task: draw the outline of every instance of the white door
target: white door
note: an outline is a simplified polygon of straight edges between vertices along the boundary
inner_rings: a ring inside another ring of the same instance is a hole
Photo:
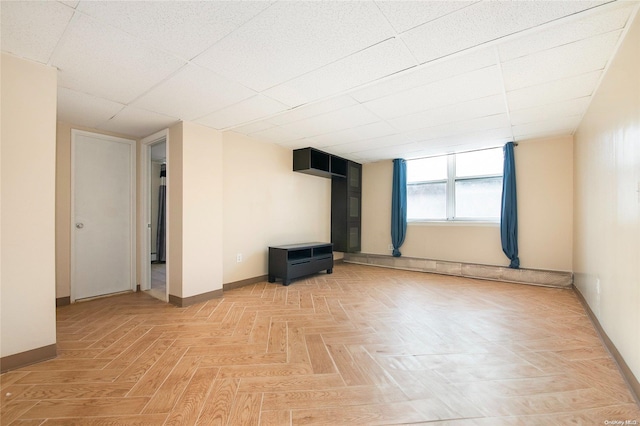
[[[74,130],[72,134],[72,265],[71,292],[73,300],[82,299],[129,290],[133,290],[135,272],[133,259],[135,239],[134,219],[135,197],[135,141]]]

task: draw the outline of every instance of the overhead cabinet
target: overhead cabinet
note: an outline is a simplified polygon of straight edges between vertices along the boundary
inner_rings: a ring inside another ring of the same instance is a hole
[[[361,201],[362,165],[358,163],[309,147],[293,151],[293,170],[300,172],[322,177],[331,178],[331,240],[334,251],[347,252],[359,252],[361,248]]]
[[[293,170],[299,172],[322,177],[327,177],[338,176],[345,177],[347,173],[347,160],[337,156],[312,148],[297,149],[293,151]]]

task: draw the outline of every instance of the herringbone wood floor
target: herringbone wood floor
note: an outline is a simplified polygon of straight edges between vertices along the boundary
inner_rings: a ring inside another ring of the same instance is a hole
[[[225,292],[223,298],[180,309],[141,293],[127,294],[58,308],[58,358],[4,374],[1,379],[2,424],[55,425],[94,424],[204,425],[301,424],[521,424],[530,425],[603,424],[607,420],[640,420],[640,410],[572,291],[492,282],[344,264],[336,266],[332,275],[320,274],[293,282],[289,287],[265,282]]]

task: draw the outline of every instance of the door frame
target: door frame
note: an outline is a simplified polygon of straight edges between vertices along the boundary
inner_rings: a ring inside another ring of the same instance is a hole
[[[74,266],[76,261],[75,254],[75,242],[74,231],[76,218],[75,217],[75,152],[76,138],[82,135],[99,139],[127,144],[130,146],[130,195],[130,212],[129,219],[131,228],[130,243],[130,251],[131,255],[130,264],[130,288],[133,292],[136,288],[136,237],[137,233],[136,224],[136,140],[123,138],[76,129],[71,129],[71,186],[70,237],[70,300],[72,304],[76,299],[76,290],[77,286]]]
[[[170,199],[169,181],[170,177],[169,154],[169,135],[168,128],[141,139],[141,162],[140,189],[142,200],[142,208],[139,216],[140,224],[139,238],[141,242],[139,256],[141,264],[141,279],[140,286],[141,290],[150,290],[151,286],[150,274],[151,258],[151,196],[150,192],[151,176],[151,146],[164,140],[166,145],[165,151],[166,157],[165,163],[166,171],[166,203],[165,220],[166,224],[165,228],[166,232],[165,241],[166,247],[165,280],[166,288],[165,301],[168,301],[170,285],[169,275],[170,261],[170,217],[169,213]]]

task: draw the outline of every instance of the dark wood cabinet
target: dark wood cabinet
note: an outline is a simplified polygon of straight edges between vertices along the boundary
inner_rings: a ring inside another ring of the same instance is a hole
[[[340,176],[345,177],[347,174],[347,160],[337,156],[312,148],[301,148],[293,151],[293,170],[299,172],[324,177]]]
[[[331,240],[334,246],[334,250],[348,253],[359,252],[361,248],[361,223],[362,165],[358,163],[313,148],[312,147],[293,150],[293,170],[299,172],[317,176],[331,178]]]
[[[330,243],[303,243],[269,247],[268,282],[275,282],[276,278],[281,278],[285,286],[289,285],[292,279],[308,275],[325,270],[330,274],[333,272],[333,245]]]
[[[343,177],[332,176],[331,203],[331,238],[335,250],[349,253],[361,251],[361,195],[362,165],[348,160],[347,167],[347,175]]]

